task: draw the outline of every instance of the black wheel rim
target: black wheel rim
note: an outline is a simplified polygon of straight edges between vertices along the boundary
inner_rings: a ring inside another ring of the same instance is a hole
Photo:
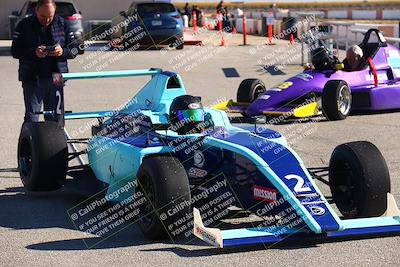
[[[32,153],[31,146],[28,140],[24,138],[21,142],[19,154],[19,170],[21,175],[25,177],[29,177],[31,175],[32,169]]]
[[[148,228],[153,222],[155,218],[156,213],[154,209],[155,198],[155,194],[153,185],[150,178],[146,175],[143,175],[139,180],[139,184],[138,186],[139,190],[146,199],[146,200],[140,207],[141,214],[140,217],[141,224]]]

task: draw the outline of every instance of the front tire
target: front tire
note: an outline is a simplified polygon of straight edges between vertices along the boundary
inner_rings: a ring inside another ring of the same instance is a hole
[[[338,208],[345,218],[376,217],[380,216],[385,213],[387,206],[387,195],[390,191],[390,175],[384,158],[376,146],[369,142],[363,141],[358,141],[342,144],[335,148],[332,154],[329,166],[329,181],[333,199]]]
[[[322,105],[323,111],[328,120],[342,120],[346,118],[350,113],[352,101],[352,96],[351,91],[348,85],[345,81],[339,80],[331,80],[326,83],[322,95]]]
[[[144,159],[137,176],[138,182],[138,191],[145,196],[146,202],[140,206],[139,225],[140,229],[147,238],[155,240],[163,239],[167,238],[169,234],[168,227],[181,218],[183,218],[191,212],[191,206],[187,204],[191,198],[190,194],[189,181],[185,170],[179,160],[173,157],[167,156],[160,156]],[[168,210],[173,210],[174,207],[179,207],[178,211],[168,214]]]
[[[23,185],[29,191],[49,191],[59,189],[63,184],[66,178],[68,163],[68,155],[67,142],[63,131],[59,126],[57,122],[25,122],[22,126],[18,144],[18,168]]]
[[[242,103],[252,103],[258,96],[266,91],[266,89],[265,85],[261,80],[257,79],[244,79],[239,86],[237,93],[237,102]]]

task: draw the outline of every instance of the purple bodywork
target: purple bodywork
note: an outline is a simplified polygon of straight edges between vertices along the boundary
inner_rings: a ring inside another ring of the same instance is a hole
[[[400,108],[400,53],[397,48],[384,42],[384,45],[377,43],[368,43],[370,51],[375,50],[371,54],[371,58],[375,67],[378,84],[375,86],[375,77],[373,69],[369,63],[364,70],[350,72],[330,70],[325,71],[307,70],[287,80],[279,86],[270,89],[258,96],[258,98],[247,107],[231,107],[232,110],[240,110],[250,116],[279,112],[290,112],[294,107],[315,96],[321,96],[325,85],[330,80],[342,80],[346,81],[350,88],[352,93],[352,110],[356,111],[381,110],[396,109]]]

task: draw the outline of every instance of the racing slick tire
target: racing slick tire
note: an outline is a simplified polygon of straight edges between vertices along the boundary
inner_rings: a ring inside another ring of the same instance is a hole
[[[52,122],[46,121],[44,122],[24,122],[21,129],[18,145],[18,168],[23,185],[29,191],[49,191],[56,190],[62,187],[66,177],[68,165],[68,154],[67,141],[63,131],[57,122]]]
[[[387,206],[387,195],[390,191],[390,175],[384,158],[376,146],[370,142],[362,141],[357,141],[340,145],[334,149],[330,160],[329,169],[329,183],[333,199],[339,210],[345,218],[378,217],[385,213]]]
[[[341,80],[330,80],[325,84],[322,95],[322,108],[325,115],[328,120],[342,120],[346,118],[350,113],[352,100],[352,96],[350,88],[346,82]]]
[[[258,96],[266,91],[266,89],[265,85],[261,80],[257,79],[244,79],[240,84],[237,93],[237,102],[242,103],[250,103],[254,101]]]
[[[182,218],[186,218],[191,212],[191,205],[189,205],[191,197],[188,177],[184,168],[178,159],[170,156],[158,156],[144,159],[137,176],[138,182],[138,190],[146,199],[145,203],[139,206],[139,218],[138,223],[141,230],[146,237],[153,240],[157,240],[174,237],[169,230],[173,231],[175,227],[171,227],[173,223]],[[174,211],[172,214],[167,211]]]

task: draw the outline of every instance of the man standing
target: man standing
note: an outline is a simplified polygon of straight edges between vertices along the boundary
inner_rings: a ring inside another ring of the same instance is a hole
[[[224,2],[225,1],[221,0],[218,4],[216,8],[217,15],[220,12],[224,17],[226,14],[226,7],[224,6]]]
[[[45,117],[46,120],[58,121],[61,127],[64,123],[64,119],[63,82],[60,78],[60,73],[68,72],[67,59],[71,59],[75,57],[77,53],[76,43],[73,33],[70,32],[62,17],[55,14],[56,8],[55,0],[38,0],[34,15],[26,18],[19,22],[13,37],[12,50],[12,56],[19,60],[19,79],[22,83],[25,107],[25,114],[24,121],[38,121],[39,117],[37,113],[41,111],[42,102],[44,105],[44,111],[50,111]]]

